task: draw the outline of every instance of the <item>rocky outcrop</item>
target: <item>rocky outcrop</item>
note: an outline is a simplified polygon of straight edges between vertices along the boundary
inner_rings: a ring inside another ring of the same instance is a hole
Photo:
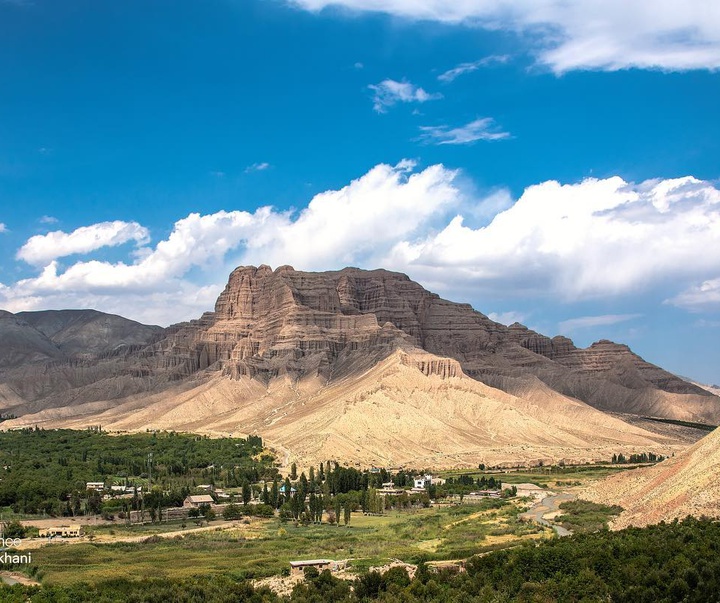
[[[45,404],[53,406],[114,398],[134,392],[153,392],[171,386],[220,375],[234,380],[250,379],[266,387],[277,378],[296,382],[309,378],[327,384],[362,374],[398,350],[408,353],[409,361],[423,374],[451,378],[462,374],[519,397],[542,382],[544,388],[604,410],[716,424],[720,423],[720,398],[645,361],[626,346],[603,340],[581,350],[565,337],[548,338],[517,323],[508,327],[495,322],[468,305],[445,301],[398,272],[349,268],[338,271],[310,273],[283,266],[274,270],[266,266],[241,266],[233,271],[213,310],[196,319],[161,331],[102,314],[37,313],[0,317],[11,326],[0,333],[13,342],[21,331],[33,334],[22,352],[5,353],[6,371],[0,378],[35,409]],[[45,363],[47,375],[38,380],[31,380],[26,367]],[[102,394],[105,385],[112,394]]]

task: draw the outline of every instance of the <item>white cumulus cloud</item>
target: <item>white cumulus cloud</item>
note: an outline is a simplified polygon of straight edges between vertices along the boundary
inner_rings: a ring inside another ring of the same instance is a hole
[[[32,238],[21,248],[23,258],[37,263],[43,256],[46,260],[38,275],[0,288],[0,307],[13,311],[50,308],[89,307],[122,314],[135,319],[165,324],[194,317],[211,308],[232,267],[242,263],[292,264],[301,269],[324,269],[352,264],[373,265],[394,246],[398,237],[412,236],[415,231],[427,229],[431,221],[462,201],[461,193],[453,184],[457,172],[435,165],[413,174],[415,163],[403,160],[395,166],[380,164],[342,189],[319,194],[297,215],[263,206],[252,213],[241,211],[222,211],[208,215],[192,214],[176,222],[170,235],[151,249],[147,247],[131,261],[111,262],[97,260],[79,261],[63,269],[55,258],[77,252],[79,244],[65,244],[65,252],[51,251],[53,238]],[[190,273],[193,268],[201,268],[204,278],[200,284]],[[102,231],[94,224],[84,228],[89,232]]]
[[[446,280],[472,284],[479,290],[510,296],[531,295],[558,297],[567,301],[630,294],[661,283],[680,282],[720,271],[720,191],[711,184],[691,177],[634,184],[615,177],[601,180],[593,179],[566,185],[551,181],[529,187],[511,207],[500,213],[486,226],[476,229],[465,226],[459,214],[441,231],[420,242],[400,241],[388,257],[389,263],[434,281],[441,272]]]
[[[457,173],[437,164],[417,173],[409,173],[415,167],[413,162],[404,161],[395,166],[381,164],[340,190],[318,194],[297,217],[280,215],[276,230],[262,229],[262,236],[249,241],[244,259],[251,263],[292,264],[303,269],[325,269],[330,266],[356,265],[361,262],[366,265],[378,265],[398,240],[416,233],[420,227],[427,227],[433,219],[460,201],[460,191],[452,184]]]
[[[51,260],[75,254],[85,254],[107,246],[117,246],[134,240],[139,246],[147,243],[149,239],[149,234],[148,230],[135,222],[112,221],[95,224],[91,226],[81,227],[69,233],[57,230],[43,235],[37,235],[30,238],[19,250],[16,257],[32,265],[44,265]]]
[[[531,2],[520,0],[291,0],[294,5],[307,10],[316,11],[335,6],[357,11],[373,11],[416,20],[428,20],[494,30],[503,30],[527,35],[537,40],[537,60],[559,73],[577,69],[610,70],[637,68],[672,70],[707,69],[720,69],[720,4],[714,0],[690,0],[683,2],[668,0],[587,0],[572,2],[561,0],[538,0]]]
[[[436,100],[443,97],[438,93],[428,93],[423,88],[416,86],[410,82],[406,81],[396,81],[391,79],[387,79],[377,84],[368,86],[373,92],[373,108],[376,112],[385,113],[389,108],[398,103],[423,103],[432,100]]]

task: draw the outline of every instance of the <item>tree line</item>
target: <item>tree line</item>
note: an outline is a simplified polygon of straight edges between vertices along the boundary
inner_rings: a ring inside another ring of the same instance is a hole
[[[656,454],[651,452],[645,452],[641,453],[636,453],[630,454],[627,458],[623,453],[614,454],[611,460],[612,464],[624,464],[629,463],[633,464],[644,463],[654,463],[659,462],[665,459],[665,456]]]

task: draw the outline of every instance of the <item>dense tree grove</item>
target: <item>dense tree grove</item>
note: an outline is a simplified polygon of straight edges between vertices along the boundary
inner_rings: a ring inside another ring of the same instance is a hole
[[[631,454],[627,457],[623,454],[613,454],[611,461],[614,464],[624,464],[628,463],[632,464],[645,463],[655,463],[664,460],[666,457],[651,452],[647,453],[637,453]]]
[[[167,602],[190,603],[202,601],[276,603],[283,601],[307,603],[379,601],[387,603],[435,602],[439,603],[530,602],[568,601],[634,603],[688,602],[699,603],[718,601],[720,584],[720,523],[705,520],[688,519],[678,522],[616,532],[603,531],[532,544],[471,558],[466,564],[466,572],[436,571],[421,563],[412,581],[403,568],[394,568],[384,573],[368,572],[353,582],[341,581],[327,571],[307,570],[304,581],[295,587],[290,597],[282,598],[266,589],[254,589],[249,583],[222,576],[204,576],[183,581],[157,580],[115,580],[93,585],[80,584],[69,587],[0,587],[0,601],[11,603],[30,601],[35,603],[68,602]]]
[[[17,513],[45,513],[53,515],[68,515],[100,512],[103,503],[100,493],[87,491],[85,482],[93,482],[144,487],[144,504],[147,509],[182,505],[182,500],[197,483],[206,483],[229,487],[239,487],[246,483],[253,483],[262,478],[272,478],[278,471],[272,467],[273,457],[263,452],[262,441],[257,435],[244,439],[212,439],[202,436],[172,433],[148,433],[112,436],[96,430],[85,431],[26,429],[0,433],[0,507],[10,506]],[[137,497],[128,504],[137,509],[139,502]],[[157,489],[148,491],[149,479]]]
[[[469,475],[461,475],[456,478],[448,478],[445,485],[447,490],[452,490],[454,485],[467,486],[471,489],[492,490],[500,490],[502,487],[502,483],[500,479],[492,476],[482,476],[475,479]]]

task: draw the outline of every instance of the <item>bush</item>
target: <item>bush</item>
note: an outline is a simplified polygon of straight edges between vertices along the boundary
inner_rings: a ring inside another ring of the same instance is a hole
[[[205,503],[200,505],[199,509],[199,513],[208,521],[215,519],[216,515],[215,511],[211,507],[209,504]]]
[[[272,517],[274,514],[274,510],[272,506],[264,504],[260,504],[251,506],[251,511],[252,515],[259,517]]]
[[[223,510],[222,515],[225,520],[232,520],[239,519],[244,515],[240,506],[233,503],[229,505]]]
[[[14,521],[4,522],[2,531],[5,538],[24,538],[27,531],[25,527],[17,520],[12,520]]]
[[[319,577],[320,573],[317,568],[310,566],[304,568],[303,572],[305,581],[311,581]]]

